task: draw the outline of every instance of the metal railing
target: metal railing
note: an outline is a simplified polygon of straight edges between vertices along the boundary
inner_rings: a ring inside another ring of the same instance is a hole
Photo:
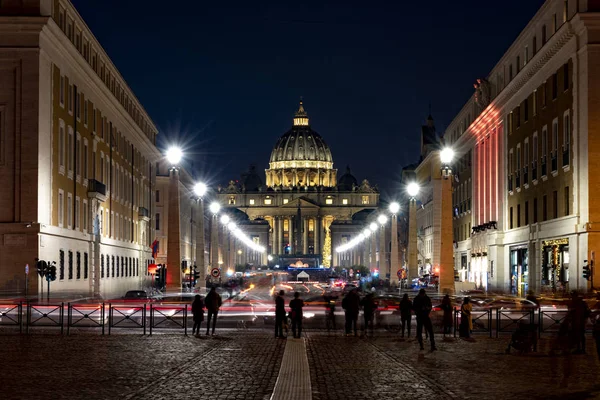
[[[513,332],[517,329],[519,324],[524,323],[531,325],[534,323],[534,310],[513,310],[509,311],[501,309],[496,309],[496,336],[497,338],[500,332]]]
[[[104,303],[96,305],[81,305],[68,303],[67,318],[67,335],[70,335],[70,327],[85,328],[101,328],[102,334],[105,334],[105,305]]]
[[[151,304],[150,307],[150,317],[149,332],[151,336],[154,328],[170,328],[183,329],[186,336],[187,334],[188,305],[162,306],[155,306]]]
[[[113,305],[109,304],[109,316],[108,320],[109,324],[108,329],[109,334],[111,333],[111,329],[114,328],[142,329],[145,336],[146,332],[146,314],[147,308],[146,304],[139,306],[117,305]]]
[[[55,327],[60,327],[61,333],[62,335],[64,331],[64,303],[56,304],[37,304],[27,303],[26,324],[26,332],[29,333],[29,328],[34,326]]]
[[[489,334],[489,337],[492,337],[492,309],[486,310],[475,310],[471,311],[471,320],[473,327],[472,333],[485,333]],[[455,309],[454,314],[454,335],[456,338],[456,335],[459,330],[460,323],[462,322],[462,313],[460,309]]]
[[[568,314],[568,310],[558,310],[554,311],[539,311],[538,315],[539,335],[540,337],[544,333],[558,333],[559,330],[562,323],[565,322]]]
[[[20,302],[16,304],[0,304],[0,326],[19,326],[19,332],[22,333],[23,325],[23,317],[22,310],[23,304]]]

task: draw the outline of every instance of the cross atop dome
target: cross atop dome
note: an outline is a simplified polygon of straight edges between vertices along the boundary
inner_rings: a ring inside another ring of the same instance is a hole
[[[309,125],[309,121],[308,116],[303,106],[303,101],[301,96],[298,110],[295,114],[295,116],[293,120],[293,125],[296,126],[307,126]]]

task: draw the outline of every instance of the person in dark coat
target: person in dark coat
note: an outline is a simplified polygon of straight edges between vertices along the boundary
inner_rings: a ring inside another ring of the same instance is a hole
[[[585,331],[586,323],[590,315],[590,310],[586,302],[580,297],[575,290],[572,294],[571,302],[568,313],[568,317],[571,323],[572,335],[572,342],[577,346],[573,354],[585,354],[586,350],[586,342]]]
[[[303,300],[299,298],[300,293],[295,291],[294,295],[294,299],[290,300],[289,306],[291,310],[292,330],[294,338],[301,338],[303,312],[302,310],[304,306]]]
[[[216,291],[214,285],[210,290],[208,294],[205,299],[205,303],[207,311],[208,318],[207,319],[207,326],[206,335],[209,335],[210,325],[212,318],[212,334],[215,335],[215,329],[217,317],[220,308],[222,304],[222,299],[220,295]]]
[[[364,323],[364,333],[366,337],[369,326],[371,330],[371,335],[373,335],[374,330],[373,323],[374,317],[374,313],[377,308],[377,304],[374,299],[372,293],[368,293],[362,300],[360,303],[363,309]]]
[[[415,313],[417,321],[417,338],[419,342],[421,351],[424,349],[423,344],[422,331],[424,327],[428,333],[431,346],[431,351],[437,350],[435,343],[432,323],[429,315],[432,309],[432,304],[431,300],[427,295],[424,289],[420,289],[419,294],[415,298],[413,302],[413,309]]]
[[[360,306],[360,299],[356,289],[353,289],[346,295],[342,301],[342,307],[345,311],[345,325],[346,335],[351,335],[352,328],[354,331],[354,335],[357,336],[357,322]]]
[[[275,338],[286,338],[283,334],[283,324],[285,320],[286,316],[285,304],[284,295],[284,291],[281,289],[275,299]]]
[[[200,295],[196,295],[194,300],[192,304],[192,309],[193,319],[194,323],[192,331],[192,335],[196,334],[199,335],[200,331],[201,324],[204,319],[204,303]]]
[[[448,294],[446,294],[443,299],[441,304],[441,308],[443,312],[443,331],[444,335],[450,334],[453,323],[453,308],[451,300]]]
[[[408,337],[410,337],[411,327],[411,320],[412,302],[409,298],[408,294],[405,293],[401,301],[399,306],[400,310],[401,322],[401,334],[404,338],[405,327],[407,327],[408,333]]]

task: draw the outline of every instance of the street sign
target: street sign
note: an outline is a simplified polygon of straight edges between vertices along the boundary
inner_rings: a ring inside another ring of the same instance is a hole
[[[397,275],[399,279],[402,279],[402,269],[400,269],[397,271]]]
[[[211,271],[211,276],[214,278],[218,278],[220,276],[220,272],[218,268],[212,268]]]
[[[29,273],[29,265],[27,264],[26,263],[25,270],[26,275],[30,274]]]

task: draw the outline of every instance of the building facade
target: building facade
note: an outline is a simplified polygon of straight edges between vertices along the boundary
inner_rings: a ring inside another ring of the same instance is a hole
[[[35,272],[36,259],[56,262],[57,278],[51,285],[51,291],[110,297],[142,286],[146,279],[146,263],[151,259],[150,244],[154,235],[152,195],[154,189],[153,164],[161,157],[155,146],[157,129],[87,26],[69,1],[38,0],[0,3],[0,185],[4,188],[0,200],[0,291],[23,294],[25,281],[25,264],[29,265],[29,294],[45,291],[45,284]]]
[[[478,287],[525,295],[528,290],[539,292],[561,292],[576,289],[587,290],[590,283],[582,278],[582,268],[586,260],[592,260],[600,244],[594,222],[597,218],[594,191],[600,184],[596,166],[598,118],[595,106],[600,98],[600,78],[594,68],[600,55],[596,48],[600,35],[600,3],[596,1],[547,0],[486,78],[476,80],[474,94],[449,126],[445,135],[446,143],[451,143],[459,155],[459,177],[454,184],[454,235],[456,243],[454,262],[461,280],[472,282]],[[595,276],[595,286],[600,282],[600,278]]]
[[[267,265],[269,255],[274,261],[270,264],[286,267],[299,261],[303,265],[312,263],[311,267],[349,267],[353,265],[362,265],[389,275],[390,244],[389,229],[379,232],[362,246],[339,254],[335,249],[363,232],[375,219],[379,204],[379,191],[365,179],[360,184],[348,169],[339,177],[334,165],[331,151],[324,140],[310,125],[308,116],[301,101],[298,111],[294,115],[292,128],[278,139],[272,151],[264,182],[253,167],[243,176],[240,184],[231,181],[228,187],[220,187],[217,192],[221,203],[242,225],[244,230],[256,242],[266,247],[268,251],[261,260],[248,258],[242,254],[237,263],[257,265]]]

